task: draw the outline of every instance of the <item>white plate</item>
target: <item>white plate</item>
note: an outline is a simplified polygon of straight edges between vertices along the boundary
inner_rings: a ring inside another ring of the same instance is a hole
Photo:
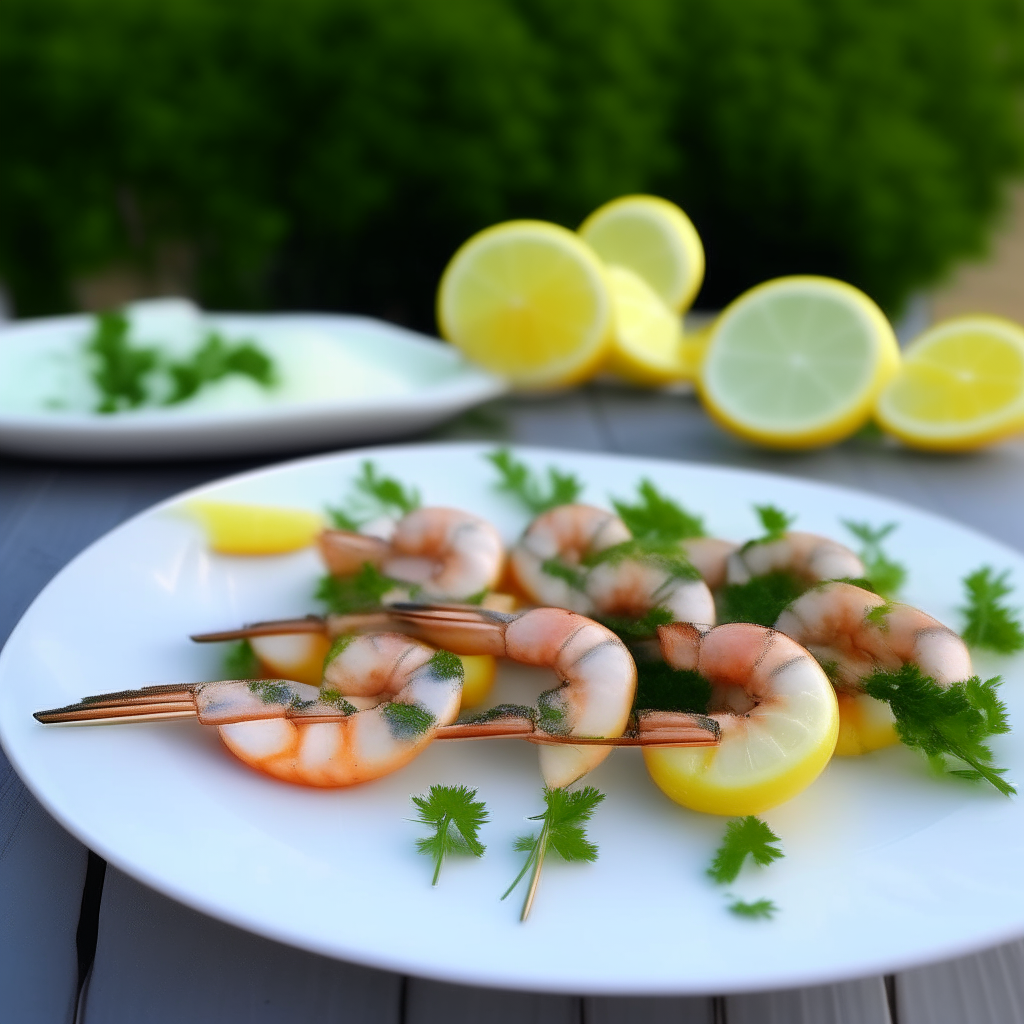
[[[497,378],[468,364],[454,348],[397,326],[366,317],[314,314],[235,315],[205,314],[204,323],[228,336],[283,341],[297,333],[316,334],[318,343],[336,345],[340,351],[354,353],[366,370],[366,387],[356,396],[342,381],[337,396],[325,395],[330,389],[319,385],[311,396],[255,408],[214,409],[179,407],[150,409],[107,415],[53,411],[20,411],[0,405],[0,451],[26,455],[105,459],[235,455],[284,451],[304,446],[391,438],[420,431],[504,392],[507,386]],[[84,343],[94,319],[83,315],[12,323],[0,332],[0,381],[10,381],[41,357],[61,360]]]
[[[218,654],[184,639],[191,632],[312,610],[309,594],[319,568],[312,552],[258,560],[212,556],[174,499],[127,522],[80,555],[46,588],[18,625],[0,659],[0,736],[15,767],[45,806],[87,845],[147,884],[206,913],[287,943],[379,967],[472,984],[587,993],[719,993],[811,984],[888,971],[967,952],[1024,934],[1024,811],[990,789],[931,777],[919,756],[901,747],[833,763],[811,788],[765,817],[782,838],[787,857],[768,869],[747,869],[730,891],[746,899],[769,897],[782,909],[770,923],[739,920],[726,911],[726,895],[703,874],[726,823],[675,807],[649,782],[637,751],[616,751],[590,778],[607,795],[590,827],[601,854],[593,866],[548,861],[531,919],[518,924],[522,889],[503,903],[497,899],[521,866],[511,844],[543,807],[535,749],[515,740],[436,745],[404,769],[375,783],[347,791],[313,791],[276,783],[248,770],[221,749],[214,733],[192,722],[60,728],[37,726],[30,714],[100,691],[216,675]],[[540,469],[551,462],[580,474],[592,503],[630,494],[643,474],[698,512],[715,534],[744,539],[758,530],[750,504],[768,502],[799,513],[799,527],[842,537],[839,517],[901,523],[890,547],[910,568],[906,598],[954,625],[962,575],[982,563],[1011,568],[1015,582],[1024,581],[1024,558],[952,522],[866,494],[753,472],[621,457],[525,450],[524,457]],[[370,453],[382,470],[420,487],[425,503],[463,506],[490,518],[512,540],[525,517],[492,488],[493,474],[478,444],[380,448]],[[483,860],[450,860],[434,890],[428,860],[415,853],[410,797],[436,782],[477,786],[493,817],[480,834],[489,848]],[[366,452],[297,461],[211,485],[192,494],[318,508],[340,499]],[[982,673],[1006,675],[1004,694],[1016,724],[1024,712],[1024,660],[981,662]],[[502,699],[531,700],[544,680],[511,669],[500,682]],[[995,741],[997,760],[1024,783],[1024,744],[1015,734]]]

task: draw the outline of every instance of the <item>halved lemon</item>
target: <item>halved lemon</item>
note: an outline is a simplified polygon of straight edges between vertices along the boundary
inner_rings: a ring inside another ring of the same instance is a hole
[[[552,223],[524,220],[501,223],[472,236],[455,254],[443,274],[439,287],[437,313],[441,334],[478,364],[523,388],[550,388],[576,383],[591,375],[606,358],[611,333],[612,308],[603,265],[588,245],[574,233]]]
[[[211,549],[221,554],[240,555],[271,555],[291,552],[309,546],[324,527],[324,522],[320,514],[302,509],[199,500],[190,502],[187,507],[204,526]]]
[[[957,451],[978,447],[1004,438],[1024,428],[1024,327],[1005,319],[990,316],[970,316],[946,321],[924,332],[904,350],[902,370],[879,395],[875,414],[881,426],[909,445],[925,449]]]
[[[833,443],[855,432],[870,419],[877,395],[899,368],[899,350],[891,325],[876,304],[864,293],[844,282],[824,277],[798,276],[774,279],[747,291],[727,307],[715,323],[699,371],[699,389],[707,410],[723,427],[745,438],[773,448],[806,448]]]
[[[613,344],[605,368],[630,382],[645,386],[656,386],[687,378],[689,374],[683,342],[682,322],[680,316],[670,308],[640,276],[625,267],[611,265],[606,269],[614,310]]]
[[[594,211],[579,228],[579,234],[607,264],[626,267],[643,278],[671,309],[680,312],[689,307],[703,283],[705,264],[704,251],[698,234],[689,218],[677,205],[659,197],[647,195],[627,195],[611,201]]]

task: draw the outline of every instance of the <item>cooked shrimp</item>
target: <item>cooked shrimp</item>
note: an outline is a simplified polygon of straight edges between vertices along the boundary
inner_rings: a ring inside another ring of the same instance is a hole
[[[722,587],[726,581],[728,559],[740,547],[736,543],[719,538],[709,537],[696,537],[683,540],[680,545],[689,561],[700,574],[707,586],[713,590]]]
[[[414,510],[392,525],[378,521],[373,535],[341,530],[324,530],[317,543],[329,571],[338,576],[352,575],[367,563],[378,568],[388,577],[417,586],[423,595],[432,599],[464,600],[494,587],[502,573],[504,550],[500,536],[492,524],[477,516],[455,509],[430,507]]]
[[[788,572],[808,584],[843,578],[863,578],[866,572],[864,565],[855,553],[840,543],[829,538],[805,532],[788,532],[777,540],[750,543],[733,552],[727,559],[726,583],[743,585],[753,577],[775,572]]]
[[[557,737],[605,738],[622,736],[628,722],[637,683],[636,667],[627,648],[613,632],[598,623],[563,608],[538,608],[517,615],[463,608],[419,608],[412,606],[398,612],[425,640],[461,654],[488,654],[506,657],[523,664],[551,668],[561,680],[561,686],[541,694],[539,728]],[[612,747],[599,745],[577,746],[560,744],[540,747],[540,767],[546,786],[567,787],[606,758]]]
[[[510,563],[517,584],[531,599],[549,606],[565,608],[581,614],[638,617],[658,606],[667,609],[676,621],[695,621],[711,625],[715,621],[713,597],[702,579],[683,576],[658,564],[658,560],[628,556],[601,562],[588,569],[584,568],[587,559],[633,539],[623,520],[611,513],[589,505],[561,505],[535,518],[511,552]],[[569,571],[561,575],[550,572],[551,562],[558,562]],[[575,574],[576,580],[564,578]]]
[[[654,781],[672,800],[696,810],[727,815],[755,814],[785,801],[809,785],[820,773],[832,755],[838,730],[837,700],[829,680],[812,656],[792,639],[772,629],[748,623],[730,623],[706,631],[689,624],[677,623],[658,628],[663,657],[673,668],[697,671],[713,685],[709,716],[718,723],[722,735],[719,747],[699,749],[644,749],[645,762]]]
[[[852,584],[833,582],[809,590],[793,602],[778,618],[775,627],[809,649],[821,664],[827,666],[839,695],[843,726],[837,753],[857,754],[898,742],[889,706],[863,693],[862,680],[877,670],[892,671],[912,662],[941,686],[968,679],[974,674],[967,646],[957,634],[920,609],[892,602]]]

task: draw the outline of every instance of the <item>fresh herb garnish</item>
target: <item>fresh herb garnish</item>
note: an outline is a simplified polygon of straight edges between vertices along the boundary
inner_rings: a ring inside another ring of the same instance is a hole
[[[935,769],[968,780],[986,780],[1007,797],[1017,791],[1001,777],[1007,770],[992,766],[992,752],[984,741],[990,736],[1009,732],[1005,706],[995,693],[1001,678],[996,677],[983,682],[977,677],[942,688],[930,677],[923,675],[917,665],[907,664],[894,672],[876,672],[862,681],[864,689],[870,696],[888,703],[896,720],[896,733],[905,745],[921,750]],[[967,768],[950,767],[950,760],[967,764]]]
[[[745,583],[726,585],[719,594],[719,622],[751,622],[772,628],[783,610],[806,590],[805,584],[792,574],[782,571],[775,571],[758,576],[754,576]]]
[[[507,704],[500,704],[461,720],[466,723],[484,723],[511,718],[525,718],[535,722],[539,714],[536,709],[525,705]]]
[[[349,577],[338,577],[327,575],[320,578],[314,597],[326,604],[331,612],[338,614],[348,614],[371,610],[380,606],[382,596],[400,584],[384,575],[370,563],[365,563],[357,574]]]
[[[890,604],[887,602],[880,605],[874,606],[864,613],[864,619],[865,623],[873,625],[882,632],[887,632],[889,628],[888,616],[892,609]]]
[[[277,679],[253,679],[248,682],[248,689],[263,702],[269,704],[279,704],[296,707],[303,703],[301,699],[295,692],[292,686],[288,681]]]
[[[423,734],[435,723],[435,718],[427,709],[416,703],[406,703],[398,701],[391,701],[380,706],[381,714],[387,723],[392,736],[396,739],[403,740],[413,739]]]
[[[673,579],[700,579],[699,573],[676,543],[654,538],[629,540],[586,555],[582,560],[582,564],[588,567],[604,564],[616,565],[627,560],[633,560],[665,572]]]
[[[798,516],[791,515],[770,504],[753,506],[760,519],[765,532],[763,536],[751,542],[757,544],[773,542],[782,538]]]
[[[333,708],[342,714],[348,716],[357,713],[358,709],[344,698],[339,690],[322,687],[319,694],[319,701]]]
[[[1007,582],[1009,569],[997,575],[991,566],[984,566],[964,577],[963,582],[967,595],[968,604],[960,610],[965,614],[966,625],[963,631],[963,638],[969,645],[987,648],[1006,655],[1024,649],[1024,631],[1018,618],[1019,609],[1009,609],[1001,600],[1014,590]]]
[[[776,845],[780,840],[765,822],[752,814],[729,822],[721,844],[707,873],[716,883],[725,884],[735,880],[748,856],[758,865],[766,866],[785,855]]]
[[[637,486],[640,501],[632,505],[613,499],[612,503],[618,514],[635,538],[642,540],[653,540],[665,542],[677,542],[683,539],[706,536],[702,517],[691,514],[676,502],[661,493],[650,480],[645,478]]]
[[[728,910],[738,916],[754,919],[771,919],[778,909],[773,901],[763,898],[749,903],[741,900],[736,900],[728,906]]]
[[[633,706],[636,712],[651,711],[672,711],[702,714],[707,712],[712,690],[710,682],[694,670],[673,669],[662,660],[649,660],[637,659],[638,684]]]
[[[249,640],[243,639],[232,644],[225,653],[223,663],[223,668],[226,678],[237,680],[257,679],[262,675],[262,668],[259,660]]]
[[[598,616],[597,620],[617,634],[623,640],[651,637],[657,632],[657,627],[661,625],[667,625],[675,620],[672,612],[662,607],[653,607],[643,615],[638,617],[612,616]]]
[[[907,572],[905,566],[889,558],[882,549],[882,541],[898,527],[897,523],[891,522],[875,528],[866,522],[857,522],[843,519],[843,525],[863,544],[857,555],[865,566],[866,577],[874,591],[884,597],[892,597],[897,593],[905,581]]]
[[[544,793],[546,808],[545,813],[529,818],[543,822],[540,835],[524,835],[516,839],[514,846],[516,851],[528,854],[522,870],[500,899],[507,898],[532,867],[532,872],[520,919],[525,922],[530,911],[536,892],[544,859],[549,847],[567,861],[593,862],[597,859],[598,849],[587,837],[583,826],[592,816],[598,804],[604,800],[604,795],[592,786],[587,786],[572,793],[563,788],[545,788]]]
[[[93,358],[92,380],[102,395],[95,412],[106,414],[139,407],[146,403],[148,396],[145,379],[158,365],[159,357],[156,348],[132,347],[129,338],[129,320],[119,309],[99,313],[94,331],[85,349]]]
[[[168,364],[167,370],[173,382],[173,391],[164,403],[170,405],[177,404],[192,397],[205,385],[231,375],[247,376],[265,388],[271,388],[276,381],[273,364],[269,357],[248,340],[232,346],[217,332],[209,332],[202,344],[189,359]]]
[[[557,557],[545,559],[541,566],[542,572],[554,578],[563,580],[573,589],[583,592],[586,582],[587,571]]]
[[[418,851],[433,858],[435,867],[432,885],[437,885],[442,864],[446,856],[453,854],[482,856],[486,850],[477,837],[480,827],[490,819],[484,802],[475,800],[477,791],[464,786],[451,786],[433,785],[426,796],[413,796],[412,800],[420,812],[415,821],[434,829],[432,836],[417,839],[416,844]]]
[[[420,507],[421,497],[417,488],[404,486],[401,482],[393,478],[380,475],[374,463],[369,460],[362,462],[360,474],[352,482],[353,491],[345,502],[345,507],[328,507],[327,512],[337,529],[357,530],[364,524],[381,516],[401,517]]]
[[[574,503],[583,491],[583,485],[574,474],[562,472],[552,466],[547,467],[547,483],[543,481],[523,463],[516,460],[508,448],[501,448],[485,456],[497,469],[501,479],[497,485],[497,489],[514,497],[534,516],[557,506]]]

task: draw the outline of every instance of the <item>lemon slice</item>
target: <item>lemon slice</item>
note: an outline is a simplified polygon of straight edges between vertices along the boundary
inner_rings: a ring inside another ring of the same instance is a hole
[[[1024,428],[1024,330],[1019,325],[997,317],[973,316],[946,321],[926,331],[905,350],[903,368],[879,396],[875,414],[881,426],[914,447],[938,450],[965,450],[996,441]]]
[[[320,687],[323,680],[323,664],[331,645],[330,639],[319,633],[256,636],[249,639],[250,644],[267,676],[286,679]]]
[[[204,526],[211,549],[221,554],[240,555],[274,555],[298,550],[311,544],[324,526],[321,516],[316,513],[302,509],[210,501],[189,502],[188,508]]]
[[[835,754],[842,756],[856,756],[899,743],[899,738],[895,730],[895,719],[888,704],[864,694],[854,694],[838,693],[839,731]]]
[[[461,709],[466,710],[477,706],[485,700],[493,687],[496,676],[497,664],[495,657],[491,655],[458,655],[463,667],[464,675],[461,699]]]
[[[547,388],[577,383],[592,374],[605,359],[610,339],[612,311],[603,265],[590,248],[574,233],[551,223],[523,220],[494,225],[469,239],[454,255],[442,276],[438,296],[438,319],[442,335],[474,362],[524,388]]]
[[[704,251],[698,234],[691,221],[678,206],[662,198],[646,195],[629,195],[614,200],[600,207],[586,219],[579,229],[580,235],[607,264],[625,266],[645,280],[670,308],[680,312],[689,307],[702,284],[705,266]]]
[[[606,270],[614,311],[613,342],[606,369],[633,383],[656,386],[689,377],[683,342],[682,321],[678,314],[671,310],[646,282],[634,272],[624,267],[611,265]]]
[[[747,291],[726,308],[715,323],[699,370],[699,388],[708,412],[725,428],[750,440],[776,448],[805,448],[832,443],[850,435],[869,420],[878,393],[899,368],[899,352],[893,330],[883,313],[867,295],[845,283],[825,277],[799,276],[775,279]]]

